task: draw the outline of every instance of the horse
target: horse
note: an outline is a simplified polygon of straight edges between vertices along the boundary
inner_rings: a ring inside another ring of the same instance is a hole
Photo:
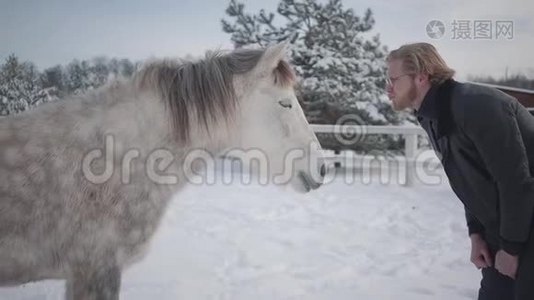
[[[202,58],[195,60],[161,59],[145,63],[131,78],[114,80],[100,88],[41,105],[25,112],[0,119],[0,286],[13,286],[46,279],[65,280],[65,299],[119,299],[121,274],[124,269],[143,258],[171,198],[189,183],[188,179],[198,169],[185,167],[186,163],[207,155],[221,155],[230,149],[253,150],[263,153],[270,175],[287,172],[289,154],[301,149],[299,159],[290,163],[293,167],[287,180],[275,184],[293,187],[301,193],[320,187],[325,171],[319,144],[307,121],[295,94],[296,75],[285,57],[288,43],[280,43],[265,48],[210,51]]]

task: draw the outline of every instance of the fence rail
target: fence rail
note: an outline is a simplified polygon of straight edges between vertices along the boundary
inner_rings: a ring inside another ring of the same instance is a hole
[[[402,126],[386,125],[381,126],[353,125],[325,125],[313,124],[311,126],[312,130],[316,133],[343,134],[349,133],[361,135],[381,134],[394,135],[400,135],[404,137],[404,156],[402,159],[406,162],[406,166],[405,170],[406,174],[406,179],[403,185],[408,186],[412,186],[416,178],[417,157],[420,149],[418,147],[418,137],[420,136],[427,137],[425,131],[420,127],[413,125]],[[342,163],[344,155],[342,154],[333,154],[327,151],[325,153],[325,159],[330,162],[335,162]],[[436,162],[440,160],[435,156]]]
[[[313,124],[309,126],[311,126],[312,130],[316,133],[338,133],[353,132],[365,134],[389,134],[412,135],[424,135],[425,131],[420,127],[413,125],[398,126],[392,125],[369,126],[365,125],[323,125]]]

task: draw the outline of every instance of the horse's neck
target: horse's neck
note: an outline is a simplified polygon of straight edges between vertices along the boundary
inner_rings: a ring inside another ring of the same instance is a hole
[[[160,100],[150,93],[136,91],[130,84],[123,84],[119,86],[110,86],[108,91],[103,90],[101,98],[95,105],[101,116],[95,116],[101,123],[96,125],[107,135],[111,135],[132,147],[136,147],[140,149],[150,149],[156,147],[164,147],[171,146],[172,141],[166,112]]]
[[[195,115],[190,116],[191,124],[189,140],[185,143],[180,143],[172,130],[169,113],[163,102],[156,94],[149,91],[139,91],[127,83],[115,86],[110,86],[108,91],[104,90],[97,104],[96,112],[102,116],[96,116],[99,121],[100,130],[120,140],[128,146],[151,151],[162,148],[169,149],[174,152],[183,154],[195,150],[202,149],[214,154],[230,145],[233,139],[226,124],[211,124],[209,132],[206,131],[201,122],[195,119]]]

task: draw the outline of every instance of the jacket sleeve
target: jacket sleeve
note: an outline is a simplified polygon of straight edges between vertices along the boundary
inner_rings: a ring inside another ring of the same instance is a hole
[[[464,131],[473,142],[483,161],[488,171],[497,185],[499,196],[499,209],[501,248],[512,254],[519,252],[522,244],[526,242],[529,236],[534,209],[534,180],[530,174],[528,158],[520,130],[516,118],[517,102],[511,101],[505,101],[498,97],[507,97],[496,94],[495,99],[491,98],[475,97],[475,99],[465,99],[465,114],[462,122]]]
[[[465,210],[465,214],[468,231],[469,236],[473,234],[479,234],[484,232],[484,228],[483,226],[474,215],[472,215],[466,208]]]

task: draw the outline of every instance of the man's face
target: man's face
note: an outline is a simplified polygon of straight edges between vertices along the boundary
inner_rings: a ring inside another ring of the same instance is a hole
[[[392,102],[393,109],[398,111],[413,107],[413,103],[417,95],[417,90],[413,74],[409,74],[404,71],[402,65],[402,61],[394,59],[386,63],[388,64],[387,77],[388,77],[386,89],[389,98]]]

